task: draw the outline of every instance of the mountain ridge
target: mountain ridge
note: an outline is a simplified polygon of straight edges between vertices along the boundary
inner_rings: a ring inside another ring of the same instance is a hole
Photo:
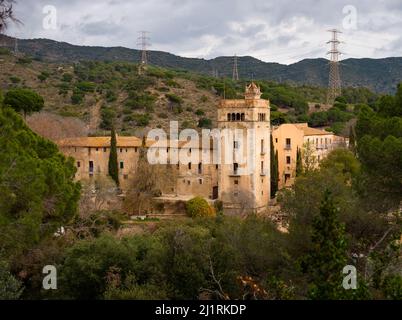
[[[83,46],[41,38],[39,39],[18,39],[18,47],[20,52],[30,55],[37,59],[58,63],[67,62],[78,62],[83,60],[139,62],[142,51],[118,46],[114,47],[96,46]],[[287,65],[274,62],[266,62],[251,56],[239,56],[238,61],[239,76],[244,79],[261,79],[300,85],[327,86],[329,69],[328,60],[323,58],[307,58],[295,63]],[[351,58],[340,61],[340,69],[343,85],[347,87],[366,87],[378,93],[394,93],[398,83],[402,81],[402,57],[389,57],[380,59],[364,58]],[[212,74],[213,70],[217,71],[219,76],[232,77],[233,56],[222,56],[211,59],[189,58],[162,51],[149,51],[149,59],[151,64],[166,68],[181,69],[204,74]],[[14,38],[2,35],[0,39],[0,44],[13,50]]]

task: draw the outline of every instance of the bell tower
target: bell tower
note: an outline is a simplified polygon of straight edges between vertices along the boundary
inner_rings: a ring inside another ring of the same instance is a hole
[[[261,99],[262,94],[259,86],[253,82],[245,87],[245,99],[222,100],[218,108],[218,124],[221,134],[220,150],[221,154],[221,161],[219,173],[219,181],[220,197],[226,214],[244,214],[263,211],[267,207],[270,197],[270,104],[268,100]]]

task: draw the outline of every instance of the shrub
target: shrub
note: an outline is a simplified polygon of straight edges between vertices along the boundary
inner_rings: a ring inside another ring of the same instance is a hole
[[[64,73],[66,74],[63,74],[62,79],[62,81],[67,82],[71,82],[73,78],[73,75],[68,73]]]
[[[205,112],[201,109],[197,109],[195,113],[197,116],[201,116],[205,115]]]
[[[10,78],[9,78],[12,83],[16,84],[21,82],[21,79],[18,77],[14,76],[10,76]]]
[[[186,211],[187,215],[193,218],[200,217],[211,217],[215,216],[215,212],[214,210],[208,203],[204,198],[198,196],[186,202]]]
[[[183,99],[180,97],[174,94],[167,94],[165,95],[168,100],[173,103],[179,104],[179,105],[183,103]]]
[[[198,123],[198,127],[201,128],[206,128],[211,129],[212,127],[212,123],[211,119],[205,118],[201,118]]]

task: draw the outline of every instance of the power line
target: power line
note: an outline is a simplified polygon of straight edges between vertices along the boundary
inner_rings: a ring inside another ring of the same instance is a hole
[[[141,74],[143,70],[148,64],[149,57],[148,56],[148,47],[152,46],[151,45],[150,42],[150,38],[149,36],[150,32],[146,31],[141,31],[139,32],[140,36],[137,39],[137,43],[141,48],[141,58],[140,62],[139,73]]]
[[[238,61],[237,56],[235,53],[234,59],[233,70],[232,79],[233,81],[237,81],[239,80],[238,65]]]
[[[339,51],[338,47],[341,42],[338,39],[338,34],[342,32],[336,29],[328,30],[332,35],[332,39],[326,43],[331,45],[330,51],[326,53],[330,55],[330,62],[329,83],[327,95],[327,104],[332,105],[334,101],[337,97],[341,95],[341,82],[339,68],[339,57],[342,53]]]

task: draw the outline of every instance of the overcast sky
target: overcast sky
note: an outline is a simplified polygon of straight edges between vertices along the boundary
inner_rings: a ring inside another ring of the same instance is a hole
[[[293,63],[306,58],[325,57],[328,49],[326,42],[331,37],[327,30],[334,27],[343,32],[340,37],[343,42],[339,48],[344,54],[343,58],[349,58],[402,56],[402,0],[361,0],[357,1],[329,0],[242,0],[77,0],[18,0],[15,7],[16,15],[25,24],[18,27],[11,26],[7,33],[21,38],[47,38],[79,45],[118,46],[137,48],[138,30],[149,30],[153,50],[167,51],[182,56],[204,58],[208,59],[218,56],[249,55],[268,62]],[[50,15],[43,13],[46,5],[54,6],[57,11],[56,20],[49,19]],[[57,21],[57,25],[51,23]]]

